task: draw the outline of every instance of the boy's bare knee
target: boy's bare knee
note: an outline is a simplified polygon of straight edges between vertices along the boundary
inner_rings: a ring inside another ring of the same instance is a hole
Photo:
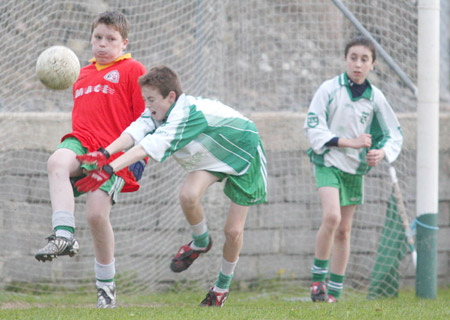
[[[234,227],[232,228],[225,228],[224,231],[227,241],[232,243],[240,241],[243,235],[243,230]]]
[[[47,163],[47,168],[48,172],[54,172],[62,168],[63,166],[63,162],[57,155],[53,154],[52,154],[48,160]]]
[[[342,242],[347,241],[350,239],[351,229],[347,228],[339,228],[336,233],[335,236],[336,240]]]
[[[341,219],[340,215],[334,214],[326,214],[323,222],[326,227],[330,229],[336,230],[338,227],[341,221]]]
[[[192,208],[196,206],[197,206],[200,201],[200,197],[196,194],[195,193],[188,190],[182,190],[179,195],[179,199],[180,203],[183,208]]]
[[[79,163],[75,158],[74,154],[73,152],[73,156],[70,152],[59,151],[63,149],[59,149],[48,158],[47,163],[47,170],[49,174],[53,174],[64,175],[68,174],[73,175],[80,175],[82,172]]]
[[[94,211],[89,211],[91,212],[87,212],[87,216],[86,217],[89,224],[90,225],[99,225],[109,220],[109,218],[108,216],[101,213],[102,212]]]

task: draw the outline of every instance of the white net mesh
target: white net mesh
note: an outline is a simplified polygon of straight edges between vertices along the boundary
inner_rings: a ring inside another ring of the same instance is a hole
[[[0,271],[1,285],[19,291],[30,287],[37,292],[57,288],[77,289],[94,286],[94,258],[91,237],[84,214],[84,196],[76,200],[76,235],[82,249],[75,258],[62,257],[44,265],[35,261],[34,252],[45,244],[44,237],[51,233],[51,215],[46,168],[46,161],[59,140],[50,129],[58,127],[62,135],[70,130],[71,90],[53,91],[47,89],[35,78],[35,62],[40,52],[52,45],[64,45],[76,52],[83,67],[92,56],[89,43],[91,22],[95,15],[106,10],[119,10],[126,14],[132,26],[127,50],[147,67],[158,64],[167,64],[179,73],[186,93],[218,99],[255,119],[265,143],[269,173],[269,203],[250,209],[244,246],[234,281],[281,277],[309,284],[315,237],[321,218],[321,211],[305,148],[302,117],[315,91],[323,81],[344,71],[343,54],[345,42],[359,33],[332,1],[318,0],[276,1],[262,0],[236,1],[201,0],[179,1],[88,1],[84,0],[32,1],[7,0],[0,3],[1,51],[0,104],[1,139],[0,198]],[[133,293],[153,291],[175,282],[198,282],[206,288],[216,277],[220,264],[223,229],[228,203],[219,184],[213,186],[204,198],[205,210],[215,245],[211,251],[185,273],[175,274],[169,270],[170,260],[180,246],[190,240],[190,230],[178,204],[178,192],[185,174],[173,160],[161,164],[151,163],[145,171],[140,192],[122,195],[111,216],[116,238],[116,268],[120,291]],[[417,5],[415,1],[342,1],[415,84],[417,75]],[[345,285],[365,293],[369,284],[391,188],[387,165],[382,165],[370,173],[365,182],[366,203],[357,209],[352,234],[352,249]],[[375,70],[369,79],[383,91],[401,120],[405,136],[415,136],[415,119],[416,101],[413,93],[380,56]],[[408,143],[395,165],[410,219],[415,213],[415,146]],[[402,284],[413,284],[414,271],[408,256],[402,261],[400,273]],[[443,78],[442,105],[449,104],[450,82]],[[442,22],[445,31],[449,27],[448,18]],[[443,9],[449,10],[448,1],[443,1]],[[448,63],[448,51],[442,57]]]

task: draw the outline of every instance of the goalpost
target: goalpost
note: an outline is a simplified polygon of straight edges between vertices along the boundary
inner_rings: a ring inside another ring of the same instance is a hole
[[[418,51],[418,76],[419,90],[417,114],[418,118],[417,137],[417,227],[418,251],[418,264],[416,282],[416,295],[423,298],[436,298],[437,290],[437,225],[439,194],[439,87],[439,73],[440,65],[439,60],[440,0],[420,0],[419,4],[418,17],[419,26]]]
[[[5,62],[0,65],[0,142],[0,240],[0,287],[9,291],[28,292],[93,290],[94,282],[94,258],[91,237],[84,214],[84,196],[76,200],[76,236],[80,244],[80,253],[74,258],[60,257],[49,263],[38,263],[34,258],[35,251],[45,243],[45,237],[51,233],[51,215],[46,168],[46,162],[62,136],[70,130],[71,90],[51,91],[39,83],[34,72],[35,62],[40,52],[52,45],[64,45],[75,51],[84,67],[92,56],[89,43],[91,21],[97,13],[107,10],[119,10],[126,14],[131,24],[128,51],[148,68],[157,64],[167,64],[179,73],[184,91],[190,94],[219,99],[253,119],[261,133],[268,163],[269,183],[269,203],[249,209],[243,249],[234,279],[238,285],[261,279],[279,278],[309,289],[315,237],[321,220],[320,204],[306,153],[307,146],[302,128],[306,110],[315,91],[322,82],[344,71],[344,44],[352,37],[360,33],[331,0],[245,0],[166,0],[144,1],[118,0],[93,2],[85,0],[31,1],[7,0],[0,3],[0,40],[5,44],[0,50]],[[215,246],[186,272],[175,274],[169,270],[170,260],[182,244],[191,240],[190,230],[178,204],[178,191],[186,174],[173,160],[161,164],[152,162],[145,169],[139,192],[121,195],[110,216],[116,237],[116,263],[118,290],[122,293],[145,293],[165,289],[176,284],[210,286],[216,277],[221,255],[222,230],[228,205],[220,184],[213,185],[204,198],[205,211]],[[418,48],[417,3],[408,0],[392,1],[388,0],[358,1],[341,1],[381,46],[413,84],[418,82],[417,52]],[[365,204],[357,208],[354,220],[350,257],[345,286],[361,293],[367,292],[391,192],[392,183],[387,163],[370,171],[365,180]],[[399,118],[405,138],[404,148],[395,165],[408,219],[414,221],[416,209],[416,140],[416,96],[408,83],[380,56],[369,80],[383,91]],[[408,254],[399,262],[401,286],[413,286],[415,281],[415,269]]]

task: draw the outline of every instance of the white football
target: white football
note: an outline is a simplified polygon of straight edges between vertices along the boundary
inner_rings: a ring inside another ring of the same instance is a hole
[[[52,46],[43,51],[39,56],[36,63],[36,70],[37,76],[42,83],[50,89],[60,90],[70,88],[78,78],[80,71],[80,63],[78,58],[72,50],[64,46]]]

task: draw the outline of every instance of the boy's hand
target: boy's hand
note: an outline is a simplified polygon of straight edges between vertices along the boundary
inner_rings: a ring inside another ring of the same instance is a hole
[[[85,177],[76,182],[75,185],[79,191],[83,192],[94,191],[96,190],[108,180],[110,179],[114,172],[112,167],[110,165],[106,165],[99,169],[93,170],[89,172],[88,176]]]
[[[371,149],[373,150],[369,150],[366,156],[366,160],[369,166],[375,167],[375,166],[379,164],[384,157],[385,155],[385,153],[383,149]]]
[[[87,154],[81,155],[77,155],[77,157],[76,157],[80,162],[88,164],[96,164],[98,168],[101,168],[107,164],[107,160],[109,159],[110,155],[106,150],[101,147],[98,150]]]
[[[370,134],[365,133],[354,139],[355,147],[356,149],[363,148],[370,148],[372,144],[372,139]]]
[[[143,160],[139,160],[141,161],[136,162],[129,166],[129,171],[132,171],[136,181],[139,181],[142,177],[143,172],[146,165],[146,162]]]

